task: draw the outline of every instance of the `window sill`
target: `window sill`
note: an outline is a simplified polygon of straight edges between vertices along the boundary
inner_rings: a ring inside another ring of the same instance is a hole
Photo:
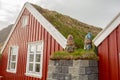
[[[16,71],[10,70],[6,70],[6,72],[15,73],[16,73]]]
[[[26,77],[27,76],[38,78],[42,78],[42,75],[35,74],[31,73],[25,73]]]

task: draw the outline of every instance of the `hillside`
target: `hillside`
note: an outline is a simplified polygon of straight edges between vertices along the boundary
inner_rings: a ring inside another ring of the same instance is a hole
[[[85,23],[79,21],[70,17],[59,13],[55,11],[51,11],[46,9],[44,9],[39,6],[32,4],[47,20],[55,26],[57,30],[58,30],[67,38],[68,35],[71,34],[74,36],[75,42],[77,47],[83,47],[83,43],[85,35],[88,33],[89,30],[93,35],[93,39],[102,29],[91,25],[89,25]]]
[[[7,37],[10,32],[11,28],[12,28],[13,24],[9,25],[9,26],[5,28],[0,31],[0,48],[2,46]]]

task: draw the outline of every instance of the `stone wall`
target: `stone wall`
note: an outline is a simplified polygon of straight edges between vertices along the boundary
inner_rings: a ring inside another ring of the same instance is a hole
[[[98,80],[98,62],[95,60],[50,60],[48,70],[48,75],[47,80]]]

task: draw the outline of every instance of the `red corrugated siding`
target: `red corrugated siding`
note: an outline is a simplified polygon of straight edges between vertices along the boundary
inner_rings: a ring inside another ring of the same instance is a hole
[[[120,51],[120,26],[112,32],[99,46],[98,49],[98,53],[100,58],[99,63],[99,80],[120,80],[120,73],[119,75],[120,71],[120,55],[119,57]]]
[[[105,40],[98,49],[99,51],[99,58],[100,56],[99,65],[99,76],[103,76],[98,78],[100,78],[100,80],[109,80],[109,74],[108,76],[109,72],[108,65],[109,67],[108,62],[109,64],[108,57],[108,39],[105,39]],[[104,64],[103,65],[103,63],[104,63]],[[102,74],[103,73],[105,74]]]
[[[110,57],[109,62],[110,66],[109,64],[110,68],[110,79],[113,80],[118,80],[118,59],[117,46],[117,42],[116,38],[117,38],[116,34],[116,30],[114,31],[113,31],[109,38],[109,59]]]
[[[118,56],[119,60],[118,58],[119,66],[119,71],[118,69],[119,73],[119,80],[120,80],[120,24],[117,30],[117,41],[118,45],[117,43],[118,49],[117,47],[118,51]]]
[[[17,24],[16,28],[15,29],[12,34],[12,35],[9,40],[6,47],[5,48],[4,52],[3,50],[2,59],[2,68],[0,70],[1,70],[1,74],[0,75],[4,76],[3,80],[46,80],[47,74],[48,63],[50,55],[51,54],[56,51],[60,50],[64,50],[63,49],[49,33],[49,32],[46,31],[39,22],[35,19],[33,15],[29,13],[30,12],[25,9],[25,12],[24,10],[23,15],[28,15],[29,17],[29,25],[26,27],[22,27],[21,23],[22,21],[22,16],[21,18]],[[26,69],[27,53],[27,43],[29,42],[38,41],[40,40],[44,40],[44,52],[43,57],[44,55],[43,62],[43,74],[42,79],[35,78],[31,77],[25,76]],[[8,52],[9,46],[11,46],[12,45],[18,45],[19,47],[18,61],[17,68],[17,73],[15,74],[6,72],[8,56]]]

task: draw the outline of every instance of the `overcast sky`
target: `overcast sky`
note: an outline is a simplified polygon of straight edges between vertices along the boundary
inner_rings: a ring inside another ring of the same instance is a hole
[[[17,18],[19,13],[23,6],[25,2],[30,2],[36,4],[38,4],[40,6],[48,9],[57,11],[63,14],[68,15],[72,17],[77,19],[78,20],[88,24],[93,25],[95,26],[104,28],[120,11],[120,0],[0,0],[0,29],[1,29],[12,23],[15,23],[16,18]]]

